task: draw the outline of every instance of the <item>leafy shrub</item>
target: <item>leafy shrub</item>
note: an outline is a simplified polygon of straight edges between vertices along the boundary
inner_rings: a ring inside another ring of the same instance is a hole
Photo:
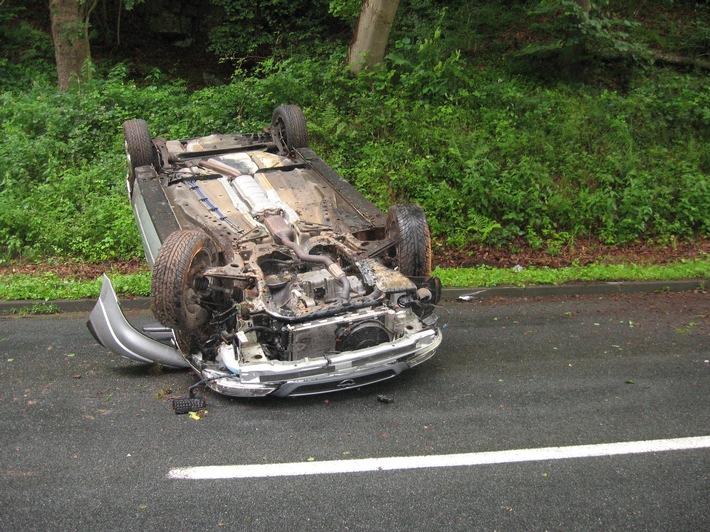
[[[224,12],[222,23],[212,30],[210,36],[210,50],[223,58],[233,59],[248,58],[266,58],[281,50],[290,50],[305,41],[314,42],[328,40],[329,36],[342,34],[348,27],[338,19],[329,15],[329,0],[319,0],[315,2],[302,0],[270,0],[259,2],[244,0],[211,0],[212,4],[222,8]]]
[[[26,7],[3,6],[0,10],[0,40],[3,44],[0,48],[0,70],[3,74],[0,78],[0,90],[12,89],[23,90],[37,81],[45,82],[49,79],[57,79],[51,69],[54,59],[51,37],[46,33],[32,27],[30,23],[23,19],[26,12]]]
[[[135,117],[147,120],[152,135],[179,138],[217,133],[261,130],[279,103],[295,103],[305,108],[312,147],[382,209],[396,202],[418,202],[426,209],[433,233],[458,247],[476,241],[503,245],[521,237],[534,247],[554,253],[579,236],[595,236],[611,244],[645,239],[664,241],[710,233],[710,90],[704,76],[658,68],[631,73],[625,93],[589,85],[557,83],[547,84],[506,70],[506,65],[474,61],[450,45],[461,40],[450,34],[458,10],[434,13],[439,24],[424,30],[424,7],[418,12],[404,16],[410,35],[395,34],[384,68],[368,70],[353,78],[345,68],[345,48],[327,54],[265,60],[253,72],[239,70],[229,85],[191,91],[178,81],[170,81],[157,70],[141,81],[129,79],[127,66],[118,65],[65,93],[56,92],[50,74],[40,75],[21,90],[13,83],[3,85],[0,101],[0,258],[64,256],[93,261],[141,256],[142,251],[125,192],[121,122]]]
[[[519,53],[546,58],[560,58],[562,65],[576,63],[584,60],[586,54],[600,53],[605,54],[613,53],[618,56],[641,60],[648,60],[651,52],[645,45],[637,40],[632,39],[629,32],[640,24],[630,20],[616,17],[607,10],[609,0],[591,2],[591,10],[587,14],[575,0],[541,0],[528,12],[532,17],[531,27],[537,35],[537,40],[524,47]]]

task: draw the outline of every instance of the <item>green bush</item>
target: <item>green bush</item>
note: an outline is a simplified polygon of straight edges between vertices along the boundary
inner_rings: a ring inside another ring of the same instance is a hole
[[[306,1],[302,0],[269,0],[258,2],[243,0],[211,0],[212,4],[222,8],[224,14],[221,23],[211,31],[209,50],[221,57],[239,61],[246,58],[264,58],[300,47],[300,43],[311,42],[309,49],[313,51],[315,43],[329,40],[331,35],[340,35],[349,29],[347,24],[343,24],[342,20],[329,14],[329,0]]]
[[[43,84],[56,79],[56,75],[51,69],[54,62],[54,53],[50,35],[33,27],[28,21],[24,20],[27,8],[0,4],[0,41],[2,45],[0,49],[0,90],[9,89],[23,90],[36,83]]]
[[[50,66],[34,65],[38,75],[21,87],[18,72],[0,83],[0,258],[61,256],[93,261],[138,257],[142,252],[125,192],[121,123],[129,118],[145,118],[154,137],[183,138],[213,133],[262,130],[276,105],[292,102],[305,108],[312,147],[382,209],[396,202],[418,202],[426,209],[433,233],[455,247],[478,242],[501,244],[524,238],[533,248],[554,251],[578,237],[589,236],[620,244],[644,239],[671,242],[676,239],[710,234],[710,89],[704,75],[661,68],[629,70],[625,92],[583,83],[546,82],[514,72],[507,63],[475,60],[450,45],[462,39],[452,32],[461,10],[439,12],[424,2],[409,1],[414,9],[402,15],[402,25],[412,31],[395,33],[382,69],[367,70],[352,78],[345,67],[345,47],[326,55],[294,55],[287,60],[264,60],[255,71],[238,71],[229,85],[192,90],[154,70],[146,79],[130,80],[127,67],[120,64],[65,92],[55,90]]]

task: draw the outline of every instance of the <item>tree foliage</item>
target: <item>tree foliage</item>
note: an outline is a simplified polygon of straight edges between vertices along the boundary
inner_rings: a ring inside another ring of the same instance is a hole
[[[276,49],[283,50],[298,48],[303,41],[329,40],[331,32],[349,31],[349,27],[329,15],[329,0],[269,0],[258,2],[247,0],[211,0],[212,4],[222,9],[224,14],[221,22],[211,30],[209,49],[221,57],[232,59],[248,58],[265,59]]]
[[[520,54],[531,42],[546,42],[549,27],[538,30],[527,22],[531,2],[519,2],[505,12],[495,3],[449,3],[448,10],[426,0],[403,0],[383,68],[351,77],[344,66],[349,37],[269,57],[251,69],[239,69],[228,85],[194,89],[151,66],[141,78],[132,78],[129,64],[99,59],[96,76],[61,93],[55,89],[49,37],[18,18],[23,11],[1,12],[0,36],[7,39],[0,56],[7,73],[0,86],[0,258],[71,257],[94,261],[141,256],[141,247],[125,192],[121,122],[134,117],[148,121],[152,135],[180,138],[216,133],[261,130],[279,103],[296,103],[306,110],[312,147],[383,209],[396,202],[416,202],[425,207],[433,233],[455,247],[478,241],[502,245],[520,242],[552,252],[584,235],[619,244],[641,240],[668,242],[710,233],[710,88],[705,71],[673,68],[587,54],[580,76],[571,82],[533,54]],[[703,28],[695,6],[662,11],[657,1],[653,20],[629,28],[629,37],[652,48],[663,42],[668,53],[696,53],[704,49]],[[653,28],[661,12],[686,28],[685,37],[661,35]],[[630,15],[618,7],[604,16],[622,19]],[[466,21],[466,31],[456,31]]]

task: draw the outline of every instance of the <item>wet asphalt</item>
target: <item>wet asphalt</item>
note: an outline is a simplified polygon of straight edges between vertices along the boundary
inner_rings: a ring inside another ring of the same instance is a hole
[[[188,466],[279,463],[401,456],[418,456],[691,437],[710,436],[710,295],[699,291],[676,292],[474,299],[468,302],[446,300],[440,313],[445,340],[435,358],[391,381],[365,388],[312,398],[241,400],[207,394],[207,411],[198,419],[172,413],[171,398],[181,396],[195,380],[191,373],[144,366],[106,353],[85,330],[85,311],[32,318],[4,317],[0,322],[0,530],[351,530],[701,530],[710,522],[710,449],[476,466],[278,478],[188,481],[166,478],[170,469]],[[139,326],[151,320],[147,311],[129,310],[129,319]]]

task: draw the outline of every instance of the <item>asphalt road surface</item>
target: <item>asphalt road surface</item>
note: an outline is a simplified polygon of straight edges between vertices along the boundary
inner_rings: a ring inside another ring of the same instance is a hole
[[[191,373],[143,366],[106,353],[86,332],[84,315],[0,319],[0,530],[285,530],[706,530],[710,521],[710,296],[698,292],[633,296],[557,298],[446,303],[441,320],[446,323],[444,344],[434,359],[392,381],[365,388],[309,398],[235,400],[207,394],[208,408],[199,418],[172,413],[171,398],[181,396],[195,380]],[[340,473],[341,466],[363,463],[361,459],[378,459],[370,470]],[[217,472],[231,478],[189,479],[186,471]],[[233,479],[235,469],[193,470],[185,468],[248,465]],[[150,320],[143,312],[128,316],[137,324]],[[573,450],[569,458],[555,459],[563,450]],[[630,441],[629,447],[601,446]]]

